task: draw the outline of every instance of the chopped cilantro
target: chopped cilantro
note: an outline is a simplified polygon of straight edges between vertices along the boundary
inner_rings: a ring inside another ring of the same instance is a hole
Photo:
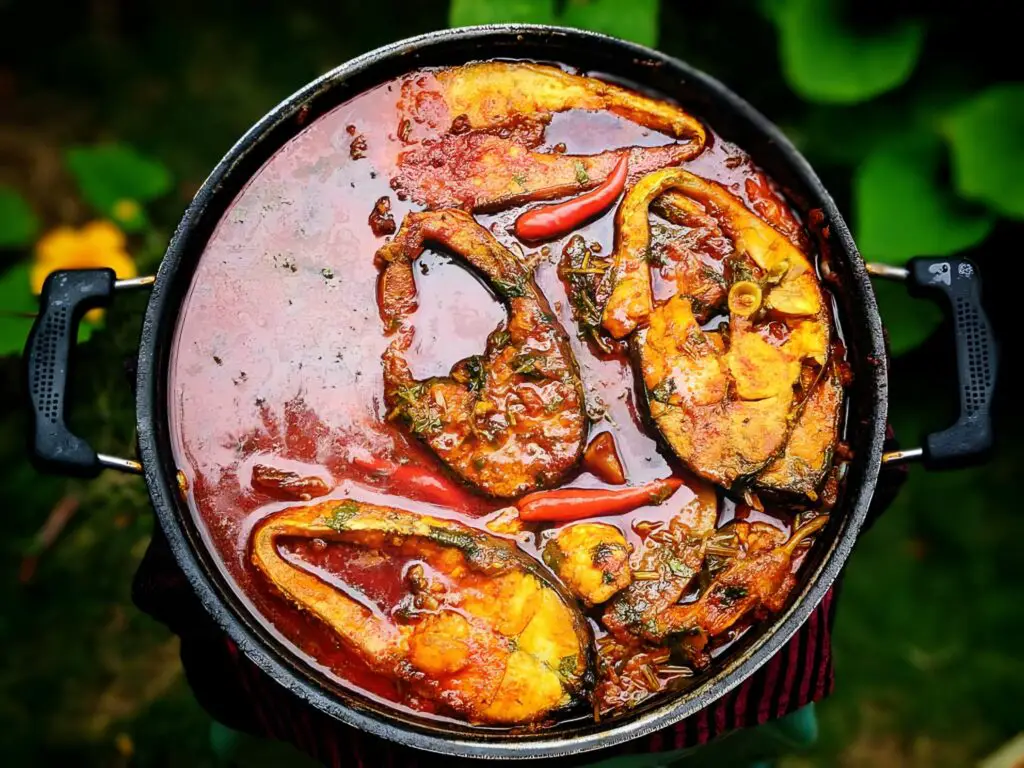
[[[650,266],[661,267],[667,264],[662,251],[650,245],[645,252],[645,259]]]
[[[479,552],[480,548],[474,536],[469,532],[445,528],[431,525],[427,538],[441,546],[454,548],[463,552],[468,557],[473,557]]]
[[[436,411],[429,407],[416,409],[408,415],[410,427],[415,434],[420,435],[431,435],[442,429],[443,425],[439,416]]]
[[[578,184],[583,185],[589,183],[590,179],[585,166],[582,161],[576,161],[574,165],[575,177]]]
[[[397,398],[406,405],[416,405],[426,394],[426,387],[422,382],[408,386],[398,388],[395,393]]]
[[[508,299],[525,297],[526,293],[526,288],[523,280],[508,281],[499,279],[495,279],[493,283],[495,290],[504,298]]]
[[[560,659],[558,667],[558,674],[563,677],[568,677],[573,675],[578,666],[577,657],[574,655],[566,655]]]
[[[346,530],[348,521],[358,513],[360,509],[356,502],[350,500],[346,500],[339,503],[334,509],[329,517],[324,518],[324,523],[330,528],[338,532]]]
[[[468,376],[468,386],[471,392],[480,392],[484,387],[486,376],[486,372],[483,366],[483,360],[481,356],[476,355],[466,359],[466,368]]]
[[[693,575],[693,570],[688,567],[683,561],[674,557],[672,557],[666,560],[666,564],[673,575],[680,578],[688,578]]]
[[[608,542],[599,542],[593,549],[591,555],[592,562],[595,566],[599,567],[609,562],[614,562],[614,558],[616,553],[620,548]]]
[[[491,337],[491,341],[495,349],[499,349],[507,345],[511,341],[510,333],[506,330],[502,329],[494,332]]]
[[[542,360],[539,356],[527,353],[515,356],[512,360],[511,364],[515,373],[530,377],[543,377],[544,373],[540,366]]]
[[[746,597],[748,593],[747,587],[730,585],[718,589],[719,601],[722,605],[728,606]]]
[[[669,404],[672,396],[676,391],[676,385],[673,378],[667,377],[651,390],[651,397],[656,401],[665,404]]]
[[[543,407],[546,414],[550,415],[558,412],[562,407],[564,403],[564,398],[557,396],[544,404]]]

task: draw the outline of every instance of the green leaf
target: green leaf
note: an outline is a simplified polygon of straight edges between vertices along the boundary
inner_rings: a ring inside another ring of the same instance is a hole
[[[70,149],[66,154],[66,163],[86,201],[101,214],[113,218],[126,228],[137,228],[145,222],[136,215],[119,215],[119,209],[130,208],[134,202],[136,210],[142,209],[137,205],[157,198],[171,190],[172,178],[168,169],[158,161],[145,157],[131,147],[110,144],[91,147],[78,147]]]
[[[923,343],[936,329],[942,321],[941,311],[933,302],[911,298],[903,285],[885,280],[876,280],[873,284],[878,301],[880,314],[888,336],[891,354],[897,356],[909,351]]]
[[[652,47],[657,46],[658,38],[660,0],[568,0],[561,21],[566,26],[586,29],[622,38]]]
[[[0,186],[0,248],[20,248],[30,245],[38,230],[39,226],[38,220],[28,204],[15,190],[5,186]]]
[[[555,23],[555,4],[553,0],[452,0],[449,11],[449,25],[453,27],[469,26],[496,23],[534,23],[551,24]]]
[[[20,263],[13,266],[0,276],[0,356],[12,354],[20,354],[23,348],[37,310],[37,302],[31,293],[29,275],[29,264]]]
[[[944,148],[937,137],[919,134],[892,139],[875,148],[856,169],[853,180],[854,218],[858,245],[866,259],[899,264],[914,256],[945,256],[966,249],[984,240],[994,226],[994,217],[987,213],[973,211],[943,185],[940,174]]]
[[[909,78],[920,55],[924,37],[924,25],[916,21],[902,21],[865,35],[843,25],[841,3],[830,0],[777,0],[762,6],[764,12],[771,15],[778,29],[783,73],[790,86],[805,99],[823,103],[850,104],[867,100],[899,86]]]
[[[1024,219],[1024,83],[1009,83],[991,87],[960,105],[944,123],[944,131],[950,143],[954,186],[964,197],[985,203],[1003,215]]]

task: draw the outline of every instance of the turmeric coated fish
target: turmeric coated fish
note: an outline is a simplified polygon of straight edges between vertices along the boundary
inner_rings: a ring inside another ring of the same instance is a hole
[[[833,360],[803,402],[783,452],[756,476],[755,485],[760,488],[806,497],[813,501],[817,499],[817,490],[832,463],[838,433],[843,401],[843,387],[837,364]]]
[[[446,69],[405,83],[399,105],[403,116],[398,134],[410,146],[399,154],[394,187],[418,203],[434,208],[459,206],[475,211],[493,211],[529,201],[546,200],[591,189],[604,181],[624,152],[629,152],[630,181],[657,168],[676,165],[699,154],[706,144],[706,133],[700,122],[680,108],[593,78],[571,74],[553,66],[526,63],[484,62]],[[677,140],[669,145],[612,150],[588,157],[532,151],[543,141],[544,127],[553,114],[573,109],[611,112]]]
[[[627,193],[616,214],[616,239],[613,268],[610,275],[613,288],[603,313],[603,326],[615,338],[624,338],[641,324],[645,324],[653,308],[650,273],[646,261],[651,238],[648,212],[653,202],[659,198],[659,210],[675,208],[692,212],[698,203],[719,222],[723,230],[732,240],[738,253],[744,255],[766,276],[768,288],[764,298],[764,308],[784,317],[817,317],[824,309],[824,301],[812,265],[807,257],[788,240],[752,212],[722,186],[681,169],[668,168],[646,175]],[[810,351],[823,357],[828,338],[825,327],[816,340],[820,346]]]
[[[547,543],[543,552],[544,561],[559,577],[569,590],[589,607],[603,603],[630,584],[632,576],[629,560],[629,546],[619,527],[606,523],[578,523],[561,528]]]
[[[728,489],[737,479],[757,472],[782,450],[790,430],[790,414],[794,404],[793,384],[799,373],[799,360],[734,317],[730,322],[729,349],[723,332],[703,330],[694,317],[690,300],[677,296],[653,310],[649,327],[638,332],[635,340],[651,417],[672,449],[694,472]]]
[[[699,121],[678,107],[593,78],[571,74],[553,66],[519,62],[515,63],[494,61],[469,64],[440,71],[437,75],[448,110],[453,117],[465,116],[471,128],[478,129],[493,128],[507,123],[511,116],[521,116],[531,119],[548,120],[553,113],[574,109],[610,111],[639,124],[678,139],[691,139],[702,144],[705,140],[705,132]]]
[[[571,598],[543,576],[541,569],[512,543],[454,522],[349,500],[335,500],[311,506],[289,508],[265,518],[255,527],[250,544],[251,561],[286,598],[324,623],[375,672],[404,682],[419,694],[474,722],[505,725],[533,722],[580,699],[590,684],[589,629]],[[406,571],[409,592],[402,610],[385,616],[377,605],[362,602],[285,559],[277,549],[282,538],[318,539],[328,542],[341,542],[416,560]]]
[[[391,418],[404,422],[413,434],[425,442],[454,473],[479,490],[494,497],[513,498],[530,490],[554,486],[579,460],[587,434],[582,381],[567,337],[527,271],[513,255],[467,213],[455,210],[408,214],[395,238],[379,250],[376,257],[383,268],[379,289],[382,314],[387,325],[396,329],[395,338],[384,354],[385,401]],[[508,322],[491,333],[484,353],[455,363],[449,375],[420,381],[413,378],[404,356],[414,338],[414,329],[406,322],[417,306],[413,263],[429,242],[442,246],[460,258],[485,280],[509,310]]]
[[[444,69],[429,76],[422,75],[404,85],[399,107],[404,118],[433,132],[452,129],[453,134],[470,130],[492,130],[510,126],[522,121],[547,123],[553,113],[575,109],[612,112],[636,123],[680,140],[687,139],[703,146],[706,138],[705,130],[699,121],[677,106],[643,96],[627,89],[593,78],[572,74],[554,66],[522,62],[491,61],[474,63]]]
[[[828,311],[811,262],[796,247],[721,186],[679,169],[665,169],[645,176],[628,192],[616,214],[616,246],[608,276],[610,292],[601,317],[604,329],[616,339],[629,336],[640,367],[652,419],[675,453],[695,472],[727,488],[742,477],[755,475],[784,451],[801,403],[809,393],[803,390],[806,370],[821,370],[828,360],[830,335]],[[699,213],[713,217],[735,247],[728,269],[727,290],[717,295],[727,301],[730,314],[728,329],[705,330],[696,317],[694,303],[698,297],[679,294],[655,307],[647,255],[652,243],[647,211],[657,199],[657,209],[671,219]],[[788,464],[766,476],[762,486],[806,490],[807,482],[793,483],[783,475]]]

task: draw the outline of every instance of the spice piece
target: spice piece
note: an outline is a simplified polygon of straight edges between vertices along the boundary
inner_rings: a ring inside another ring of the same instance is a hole
[[[620,457],[618,456],[614,439],[610,432],[603,432],[593,439],[584,452],[583,463],[584,468],[605,482],[615,485],[625,484],[626,480]]]
[[[389,196],[383,196],[378,199],[375,204],[368,219],[370,227],[375,236],[379,237],[394,234],[397,228],[395,220],[391,213],[391,202]]]
[[[358,134],[353,140],[350,145],[350,155],[353,160],[363,159],[366,155],[367,149],[367,142],[365,136],[362,134]]]
[[[267,465],[258,464],[253,467],[251,481],[253,488],[276,498],[287,500],[307,500],[325,495],[330,492],[331,488],[322,478],[315,476],[301,476],[296,472],[278,469]]]

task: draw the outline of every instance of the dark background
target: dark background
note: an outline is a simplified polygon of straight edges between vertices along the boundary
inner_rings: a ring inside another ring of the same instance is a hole
[[[926,3],[859,2],[853,10],[830,0],[695,3],[595,1],[554,5],[562,19],[657,45],[722,79],[786,130],[815,166],[850,219],[867,258],[899,263],[909,256],[969,251],[986,277],[986,304],[1004,351],[996,452],[984,467],[931,474],[915,467],[899,499],[859,544],[846,573],[836,628],[837,691],[818,711],[823,733],[813,751],[785,758],[784,765],[956,766],[973,764],[1024,730],[1023,515],[1016,497],[1024,448],[1015,437],[1024,419],[1007,372],[1014,363],[1024,198],[1024,95],[1018,24],[1000,15],[1010,5],[986,0],[954,13]],[[78,225],[105,213],[68,166],[67,149],[115,141],[162,165],[174,182],[158,194],[138,193],[147,217],[129,226],[129,249],[143,274],[155,269],[167,237],[194,191],[222,154],[257,118],[312,77],[378,45],[457,22],[478,17],[545,20],[545,2],[403,2],[384,0],[141,3],[107,0],[86,3],[0,0],[0,186],[31,209],[33,225],[5,241],[0,204],[0,274],[13,275],[32,260],[34,239],[58,224]],[[25,461],[20,362],[13,354],[0,358],[0,554],[0,754],[5,764],[214,765],[224,749],[183,681],[174,637],[130,604],[128,587],[153,527],[142,480],[110,472],[89,483],[41,477]],[[955,418],[951,327],[888,287],[882,309],[893,343],[891,420],[905,446]],[[132,358],[146,297],[119,301],[80,350],[74,424],[105,453],[133,454]],[[9,278],[0,292],[0,341],[13,351],[25,336],[27,285]],[[878,47],[896,49],[907,24],[922,31],[908,71],[885,79],[877,72],[896,65]],[[972,183],[958,165],[973,147],[992,150],[973,165]],[[880,61],[863,77],[853,69],[868,59]],[[246,764],[273,764],[266,750]],[[854,63],[836,59],[846,45]],[[994,107],[977,106],[992,92]]]

